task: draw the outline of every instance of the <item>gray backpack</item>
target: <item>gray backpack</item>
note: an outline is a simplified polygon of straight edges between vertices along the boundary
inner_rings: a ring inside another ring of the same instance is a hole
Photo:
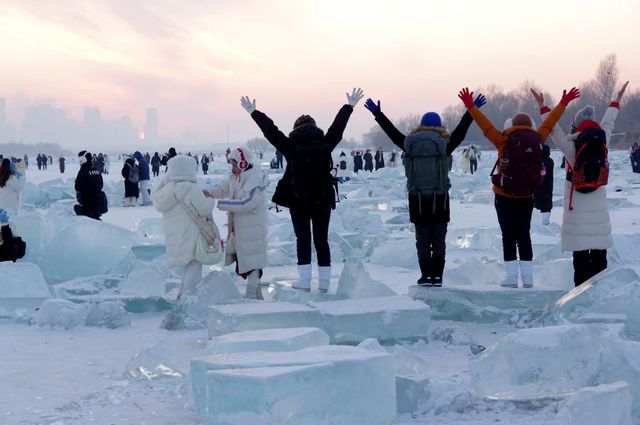
[[[441,194],[446,193],[451,186],[448,174],[448,163],[446,151],[446,141],[438,132],[425,130],[408,136],[405,140],[405,150],[406,154],[404,162],[405,172],[407,179],[407,190],[409,194],[420,194],[424,195]]]

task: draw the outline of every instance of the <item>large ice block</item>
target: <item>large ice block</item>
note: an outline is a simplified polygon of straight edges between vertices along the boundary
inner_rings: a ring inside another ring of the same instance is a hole
[[[149,264],[139,263],[132,269],[127,277],[119,285],[121,295],[149,296],[162,297],[166,292],[166,279],[164,275],[157,270],[157,268]]]
[[[209,336],[212,337],[238,331],[293,327],[316,327],[323,328],[320,314],[318,310],[305,305],[283,302],[272,303],[266,302],[259,303],[246,303],[230,305],[210,306],[208,322]]]
[[[117,226],[84,217],[75,217],[71,223],[58,230],[52,241],[47,248],[41,266],[45,277],[51,282],[60,282],[78,277],[104,274],[123,260],[130,253],[134,240],[134,233]]]
[[[43,301],[51,297],[51,293],[47,284],[38,266],[34,264],[23,262],[14,263],[10,262],[0,262],[0,318],[13,318],[33,311],[42,304]]]
[[[392,422],[396,414],[395,381],[392,357],[386,353],[378,353],[347,346],[319,346],[292,352],[246,352],[219,354],[193,360],[191,364],[191,377],[196,409],[207,424],[222,423],[235,424],[256,423],[279,424],[330,424],[341,425],[361,423],[387,425]]]
[[[370,259],[371,263],[387,267],[394,266],[403,267],[409,269],[418,269],[418,261],[415,246],[415,238],[410,237],[406,237],[401,239],[395,239],[384,242],[377,247],[373,252]]]
[[[430,308],[423,303],[415,301],[405,296],[393,296],[389,297],[365,298],[361,299],[311,303],[310,306],[317,308],[322,317],[323,328],[329,334],[333,343],[346,344],[357,344],[368,338],[375,338],[382,341],[392,341],[404,339],[426,339],[428,335],[430,322]]]
[[[409,288],[409,296],[417,300],[421,300],[432,307],[431,316],[433,320],[446,320],[483,323],[496,323],[501,322],[525,326],[530,322],[548,313],[558,299],[566,293],[560,290],[548,290],[536,288],[530,289],[465,289],[448,287],[438,288],[425,288],[414,285]]]
[[[207,348],[208,354],[227,353],[245,351],[296,351],[304,348],[329,344],[329,337],[323,330],[316,328],[282,328],[278,329],[265,329],[253,331],[235,332],[212,338],[209,342]]]
[[[121,302],[103,301],[93,303],[79,304],[63,299],[47,299],[42,304],[37,312],[36,321],[38,325],[68,329],[79,326],[83,326],[104,327],[112,329],[130,325],[130,319]]]
[[[508,335],[495,345],[469,361],[472,385],[481,397],[518,400],[568,395],[581,388],[620,381],[626,381],[629,385],[634,399],[632,414],[637,422],[640,417],[640,342],[628,340],[622,336],[624,325],[587,324],[577,325],[572,324],[521,330]]]
[[[131,358],[126,367],[125,377],[152,380],[162,378],[183,378],[187,374],[189,367],[188,363],[174,346],[165,340],[162,340]]]
[[[626,315],[627,319],[625,332],[628,336],[636,340],[640,339],[640,277],[633,269],[620,267],[606,270],[571,291],[557,301],[552,311],[552,318],[558,323],[573,322],[571,323],[584,322],[583,316],[587,315],[590,323],[596,317],[611,318],[610,314]]]
[[[519,330],[508,335],[495,345],[469,361],[472,384],[480,396],[501,399],[523,399],[547,397],[555,395],[565,395],[585,386],[593,385],[601,368],[602,345],[605,339],[612,339],[620,330],[620,325],[598,325],[567,325]]]
[[[365,269],[362,260],[351,260],[346,262],[338,282],[338,287],[336,292],[339,297],[346,298],[366,298],[391,296],[396,295],[395,292],[381,282],[374,280]]]
[[[559,423],[566,425],[631,425],[635,423],[632,418],[631,411],[633,400],[629,385],[625,382],[616,382],[614,383],[584,388],[569,396],[560,406],[558,416]]]
[[[241,298],[240,292],[227,272],[223,271],[213,271],[208,274],[196,287],[194,294],[181,297],[176,303],[173,309],[163,321],[161,327],[168,330],[205,328],[207,324],[208,310],[211,305],[225,304],[231,301]]]

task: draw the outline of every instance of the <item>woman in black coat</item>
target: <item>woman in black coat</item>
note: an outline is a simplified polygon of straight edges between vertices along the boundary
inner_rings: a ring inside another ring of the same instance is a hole
[[[335,179],[330,174],[333,164],[331,153],[342,139],[347,123],[355,105],[364,96],[361,89],[354,89],[351,95],[347,94],[348,103],[341,107],[333,123],[326,132],[317,127],[314,119],[307,115],[300,116],[295,122],[293,131],[287,136],[281,132],[269,117],[261,111],[256,110],[255,100],[250,101],[248,97],[242,97],[241,103],[262,131],[265,137],[275,149],[283,154],[287,163],[284,175],[278,183],[272,201],[289,209],[296,237],[299,279],[293,284],[294,288],[304,291],[310,291],[311,273],[311,244],[312,236],[317,255],[320,292],[327,292],[330,284],[331,264],[328,234],[331,210],[335,208]]]
[[[136,206],[139,195],[139,172],[134,159],[130,157],[126,159],[121,173],[124,179],[124,186],[125,190],[124,197],[124,207],[128,206],[132,207]]]
[[[534,194],[534,207],[541,212],[541,224],[546,225],[550,224],[550,214],[553,204],[553,182],[554,162],[550,155],[550,149],[547,144],[543,144],[543,160],[546,171],[546,174],[542,183]]]

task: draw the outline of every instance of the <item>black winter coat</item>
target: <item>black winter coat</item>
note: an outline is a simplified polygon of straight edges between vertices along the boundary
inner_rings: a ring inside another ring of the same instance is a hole
[[[549,157],[545,157],[543,160],[546,170],[546,174],[542,183],[534,194],[534,207],[542,212],[550,212],[553,205],[553,189],[554,183],[553,179],[554,163],[553,159]]]
[[[450,206],[448,193],[441,195],[408,195],[410,219],[411,223],[426,224],[435,224],[448,223],[450,220]],[[449,157],[455,149],[464,141],[468,130],[473,120],[468,110],[462,117],[459,123],[451,134],[446,147],[446,153]],[[393,124],[382,112],[378,110],[374,114],[375,119],[388,137],[405,155],[404,144],[406,136],[396,128]]]
[[[138,182],[133,182],[128,179],[131,173],[131,167],[135,166],[134,160],[127,159],[122,169],[121,173],[124,179],[124,186],[125,190],[124,197],[134,197],[139,198],[139,189]]]
[[[9,261],[15,262],[18,258],[18,251],[16,247],[15,240],[12,231],[8,225],[2,225],[0,229],[2,236],[3,243],[0,246],[0,262]]]
[[[332,152],[341,140],[353,108],[349,105],[344,105],[337,114],[332,124],[325,134],[319,128],[311,126],[291,132],[289,136],[284,135],[266,114],[257,110],[250,115],[262,131],[265,137],[277,151],[281,152],[287,162],[284,174],[278,183],[272,199],[273,202],[281,206],[289,208],[300,206],[299,201],[294,191],[293,178],[293,171],[296,161],[296,147],[302,143],[320,141],[327,144]],[[328,199],[319,207],[335,207],[335,199]],[[333,187],[328,187],[327,192],[333,191]]]
[[[103,185],[103,180],[101,174],[93,167],[91,162],[87,162],[81,166],[75,181],[75,189],[77,193],[77,197],[78,201],[82,206],[85,211],[99,210],[99,202]]]

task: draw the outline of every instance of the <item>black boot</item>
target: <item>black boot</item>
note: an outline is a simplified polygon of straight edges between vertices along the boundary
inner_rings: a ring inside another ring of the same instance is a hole
[[[431,270],[431,261],[428,259],[419,259],[419,264],[421,272],[421,276],[416,283],[421,286],[431,287],[433,283],[431,275],[432,275]]]
[[[441,287],[443,280],[443,274],[445,263],[445,259],[433,258],[432,261],[433,265],[432,270],[432,283],[434,287]]]

